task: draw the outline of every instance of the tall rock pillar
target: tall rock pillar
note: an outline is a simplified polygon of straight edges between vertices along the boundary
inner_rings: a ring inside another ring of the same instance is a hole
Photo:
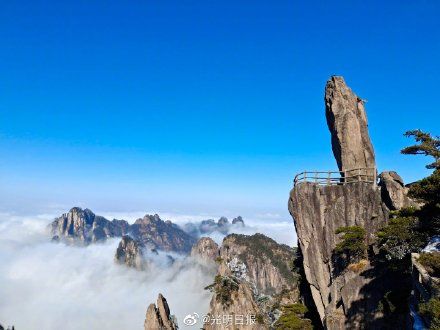
[[[375,168],[375,156],[372,144],[369,137],[367,119],[364,107],[364,101],[355,94],[346,84],[343,77],[337,76],[333,76],[327,82],[325,90],[325,103],[327,123],[331,134],[332,148],[334,155],[340,171],[356,169],[357,168]]]
[[[303,256],[303,266],[306,280],[311,292],[313,304],[318,313],[324,328],[333,330],[346,329],[379,329],[377,309],[378,303],[384,294],[376,286],[377,280],[374,275],[374,266],[367,261],[362,264],[363,269],[353,268],[340,269],[340,265],[335,264],[335,248],[340,239],[336,233],[337,228],[349,226],[360,226],[366,230],[366,244],[374,243],[376,231],[385,224],[388,218],[388,210],[382,201],[379,188],[373,181],[360,178],[360,180],[346,181],[342,180],[339,184],[333,184],[323,185],[305,180],[297,183],[290,193],[289,210],[293,218],[298,238],[298,244]],[[326,86],[325,95],[326,116],[332,139],[332,147],[336,160],[341,171],[357,168],[375,167],[374,151],[368,134],[367,123],[363,102],[346,85],[343,77],[331,77]]]

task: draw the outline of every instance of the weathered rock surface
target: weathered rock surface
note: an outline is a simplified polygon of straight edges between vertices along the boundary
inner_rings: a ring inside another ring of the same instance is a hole
[[[204,330],[218,330],[229,329],[254,329],[259,330],[268,329],[267,325],[258,323],[255,318],[257,315],[261,315],[261,308],[257,305],[254,291],[249,283],[245,282],[235,282],[229,285],[234,279],[226,276],[221,278],[217,277],[218,281],[213,290],[221,291],[230,296],[230,299],[223,301],[215,295],[213,297],[210,303],[210,309],[209,313],[210,317],[210,322],[204,326]],[[232,316],[230,323],[226,323],[223,319],[223,315],[228,316]]]
[[[182,253],[189,253],[196,239],[189,235],[175,224],[170,221],[163,221],[157,214],[153,215],[146,215],[142,218],[137,220],[131,226],[126,220],[114,220],[110,221],[103,217],[94,214],[91,210],[74,207],[69,212],[54,220],[49,226],[52,236],[53,241],[66,241],[74,243],[88,244],[114,237],[121,237],[128,234],[137,242],[151,249],[157,249]]]
[[[375,235],[378,229],[385,225],[388,219],[389,210],[383,201],[379,187],[371,180],[364,182],[356,180],[342,182],[338,185],[321,186],[316,183],[306,182],[297,183],[290,193],[289,210],[294,220],[300,249],[303,257],[303,266],[306,280],[311,292],[312,300],[323,326],[328,329],[380,329],[380,313],[378,309],[379,300],[383,297],[386,278],[379,278],[379,270],[367,260],[359,268],[341,267],[334,251],[340,239],[336,233],[338,227],[357,226],[364,228],[366,232],[366,244],[370,246],[375,242]],[[331,77],[326,86],[325,95],[326,117],[332,140],[332,149],[339,168],[341,171],[357,168],[375,168],[375,156],[368,132],[367,122],[363,101],[350,90],[342,77]],[[374,248],[369,252],[374,254]]]
[[[404,184],[403,179],[394,171],[384,171],[379,176],[380,180],[379,185],[381,188],[382,199],[387,206],[391,210],[398,210],[405,207],[416,206],[416,203],[411,200],[408,196],[408,188]]]
[[[298,301],[299,295],[296,278],[296,273],[290,270],[296,253],[293,249],[285,245],[280,244],[261,234],[256,234],[251,236],[232,234],[224,238],[220,251],[218,273],[213,284],[209,287],[213,294],[210,305],[210,315],[214,317],[221,315],[245,315],[244,323],[233,323],[233,329],[267,329],[275,320],[274,314],[280,312],[276,309],[282,304],[290,304]],[[207,325],[206,329],[222,329],[226,328],[224,323]],[[254,321],[246,320],[246,316],[254,317]],[[255,319],[258,315],[258,321]]]
[[[296,288],[296,282],[295,275],[291,270],[295,255],[295,250],[285,244],[279,244],[270,238],[262,234],[255,234],[250,236],[235,234],[229,234],[223,241],[220,251],[220,258],[222,261],[220,265],[220,273],[226,273],[226,268],[233,272],[233,275],[239,278],[245,279],[255,284],[257,290],[261,293],[269,295],[278,294],[284,289],[291,291]],[[242,271],[239,266],[244,265],[245,269]]]
[[[147,215],[140,219],[136,220],[134,224],[130,226],[130,233],[134,238],[150,248],[155,248],[167,251],[171,251],[185,253],[189,253],[196,240],[170,221],[168,222],[162,221],[156,213],[155,215]]]
[[[115,261],[120,264],[124,264],[130,267],[140,270],[144,269],[144,259],[142,249],[143,246],[138,242],[133,239],[128,235],[122,237],[115,254]]]
[[[191,252],[191,256],[194,257],[199,258],[206,261],[215,261],[219,256],[219,248],[218,244],[214,242],[211,238],[206,237],[202,237],[192,248]]]
[[[82,209],[78,207],[74,207],[68,212],[57,218],[49,225],[51,233],[56,240],[61,239],[71,241],[78,241],[87,244],[93,242],[104,240],[111,237],[119,237],[127,233],[129,229],[129,224],[123,220],[116,220],[110,221],[100,216],[95,215],[90,209]]]
[[[365,318],[370,317],[372,305],[369,299],[376,300],[377,297],[368,296],[364,289],[374,279],[351,271],[339,273],[337,268],[333,263],[334,255],[333,251],[338,241],[338,237],[335,232],[339,227],[358,226],[365,228],[367,235],[367,244],[373,243],[376,231],[385,224],[388,218],[388,208],[382,203],[380,192],[376,186],[368,183],[359,182],[345,185],[322,186],[312,183],[302,183],[296,186],[291,192],[289,202],[289,210],[294,220],[299,243],[304,259],[303,263],[305,275],[311,291],[315,305],[322,321],[330,329],[345,329],[346,326],[354,328],[369,322]],[[365,266],[363,273],[368,271],[369,265]]]
[[[165,298],[160,294],[159,294],[156,305],[154,303],[149,305],[147,310],[146,317],[144,324],[144,330],[174,330],[178,328],[174,316],[170,315],[170,310],[167,302]]]
[[[346,84],[343,77],[333,76],[328,81],[325,90],[325,101],[327,122],[331,133],[332,149],[337,162],[338,166],[341,171],[359,168],[371,168],[375,167],[375,156],[368,132],[367,118],[364,107],[364,101],[355,94],[352,91]]]

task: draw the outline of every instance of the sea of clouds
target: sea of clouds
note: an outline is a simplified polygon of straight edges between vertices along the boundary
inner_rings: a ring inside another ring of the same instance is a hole
[[[3,213],[0,218],[0,324],[4,326],[14,325],[17,330],[51,329],[87,329],[91,330],[112,329],[142,329],[146,311],[149,304],[156,301],[158,293],[162,293],[166,298],[181,327],[184,316],[196,312],[200,315],[207,313],[211,294],[203,288],[211,283],[215,274],[215,270],[191,258],[173,255],[176,261],[170,265],[169,259],[165,253],[149,256],[149,266],[147,271],[138,271],[114,263],[114,254],[120,239],[113,239],[103,243],[80,247],[51,242],[46,229],[48,223],[53,219],[53,215],[19,216]],[[293,237],[293,223],[273,222],[263,224],[257,221],[256,223],[246,223],[246,227],[240,229],[242,233],[249,234],[260,231],[282,243],[292,245]],[[170,219],[182,224],[189,222],[186,217],[175,217],[168,215],[163,219]],[[217,232],[211,235],[219,244],[224,236]],[[111,216],[104,214],[110,218],[124,218],[117,215]]]
[[[243,216],[245,227],[239,225],[235,226],[231,225],[232,217],[228,217],[230,225],[227,233],[235,233],[249,235],[257,233],[261,233],[275,240],[276,242],[290,246],[297,246],[297,238],[292,218],[286,219],[278,214],[267,213],[265,214],[257,214],[251,217]],[[185,230],[188,225],[192,224],[198,227],[203,220],[213,219],[217,222],[222,215],[202,214],[193,215],[168,213],[164,212],[159,214],[162,220],[170,220]],[[142,218],[146,213],[144,212],[115,212],[111,213],[103,211],[104,212],[95,212],[109,219],[122,219],[127,220],[131,224],[137,219]],[[226,234],[218,231],[214,231],[211,233],[205,233],[200,236],[208,236],[218,243],[220,245]],[[154,214],[154,212],[146,212],[149,214]]]

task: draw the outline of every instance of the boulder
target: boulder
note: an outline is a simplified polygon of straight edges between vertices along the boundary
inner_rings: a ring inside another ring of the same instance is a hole
[[[380,180],[379,185],[381,189],[382,198],[384,202],[390,210],[398,210],[405,207],[416,206],[416,203],[411,200],[408,196],[408,188],[405,187],[403,180],[395,171],[384,171],[379,176]]]

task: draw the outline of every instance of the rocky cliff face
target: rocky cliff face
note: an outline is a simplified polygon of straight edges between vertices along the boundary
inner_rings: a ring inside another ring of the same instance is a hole
[[[206,237],[202,237],[192,248],[191,252],[191,256],[194,257],[199,258],[206,261],[216,261],[216,260],[219,256],[219,248],[218,244],[214,242],[211,238]]]
[[[144,324],[144,330],[175,330],[178,328],[174,316],[170,315],[170,310],[167,302],[165,298],[160,294],[159,294],[156,305],[154,303],[149,305],[147,310],[146,317]]]
[[[240,330],[244,329],[249,330],[253,329],[258,330],[268,329],[268,325],[264,323],[265,321],[261,319],[262,315],[262,308],[258,305],[254,290],[249,283],[242,281],[238,281],[234,278],[230,276],[223,276],[217,275],[215,282],[213,286],[214,295],[210,303],[210,321],[204,327],[205,330],[221,330],[229,328]],[[231,316],[232,318],[226,322],[223,320],[223,316]]]
[[[119,244],[115,254],[115,261],[120,264],[124,264],[129,267],[135,268],[139,270],[144,269],[144,261],[142,248],[143,248],[142,244],[134,240],[129,236],[123,236]]]
[[[289,210],[294,220],[299,244],[303,257],[303,266],[306,280],[311,292],[313,304],[317,311],[324,327],[328,329],[338,329],[375,328],[372,322],[378,317],[377,304],[383,293],[379,287],[372,284],[376,280],[374,267],[367,261],[360,265],[362,269],[350,268],[341,269],[335,258],[335,248],[340,239],[336,233],[338,227],[357,226],[364,228],[366,233],[366,245],[374,244],[376,231],[387,222],[389,210],[382,201],[380,189],[375,183],[357,182],[335,185],[321,186],[315,183],[300,182],[290,191]],[[326,116],[332,139],[332,148],[339,170],[348,170],[361,167],[376,167],[373,148],[369,137],[363,101],[347,87],[342,77],[332,77],[327,83],[325,94]]]
[[[114,237],[121,237],[128,234],[136,241],[140,244],[149,248],[182,253],[189,253],[193,244],[195,243],[195,238],[191,236],[170,221],[163,221],[157,214],[153,215],[146,215],[142,218],[137,220],[130,226],[126,220],[114,220],[110,221],[103,217],[94,214],[91,210],[74,207],[69,212],[54,220],[49,226],[49,228],[54,240],[61,240],[76,243],[87,244],[103,240]]]
[[[295,253],[293,249],[285,245],[280,244],[261,234],[256,234],[251,236],[231,234],[224,239],[218,253],[218,273],[213,284],[208,288],[214,293],[210,305],[210,315],[213,317],[217,315],[244,315],[245,319],[243,323],[233,322],[234,329],[266,329],[275,321],[280,312],[278,308],[282,305],[297,302],[299,297],[297,275],[292,269]],[[224,323],[207,325],[206,329],[225,329]],[[246,320],[246,315],[255,320]]]
[[[325,97],[326,115],[327,121],[331,134],[332,148],[340,171],[358,168],[370,168],[375,167],[375,154],[368,134],[367,119],[364,107],[364,101],[355,94],[352,91],[346,84],[343,77],[333,76],[328,80],[325,90]]]
[[[147,215],[140,219],[136,220],[134,224],[130,226],[130,234],[137,240],[148,247],[160,249],[166,251],[172,251],[176,252],[189,253],[196,240],[181,229],[169,221],[165,222],[156,214],[154,215]]]
[[[379,189],[372,184],[359,182],[345,185],[325,186],[319,186],[313,183],[302,183],[298,185],[290,192],[289,209],[294,219],[299,243],[304,259],[303,263],[305,275],[310,288],[315,306],[324,325],[331,329],[343,329],[347,326],[356,327],[367,322],[363,317],[368,315],[365,311],[374,308],[369,300],[377,300],[379,297],[368,297],[369,293],[363,291],[373,279],[363,275],[370,269],[370,264],[366,264],[362,274],[349,270],[340,272],[334,261],[334,250],[339,240],[336,230],[341,227],[352,226],[359,226],[365,228],[367,235],[367,244],[373,243],[376,231],[385,224],[388,218],[388,210],[382,202]]]
[[[73,242],[78,241],[86,244],[103,240],[112,237],[119,237],[127,233],[129,229],[129,224],[123,220],[116,220],[110,221],[100,216],[95,215],[90,209],[82,209],[78,207],[74,207],[68,212],[57,218],[49,225],[51,233],[55,239],[60,239]]]
[[[220,267],[220,272],[227,272],[221,268],[229,268],[237,278],[243,274],[239,266],[244,265],[245,276],[247,280],[255,284],[257,290],[261,293],[269,295],[279,294],[284,289],[291,291],[296,287],[295,274],[291,271],[295,255],[295,250],[285,245],[276,243],[275,241],[261,234],[256,234],[251,236],[235,234],[231,234],[224,239],[220,250],[220,260],[222,260]]]

